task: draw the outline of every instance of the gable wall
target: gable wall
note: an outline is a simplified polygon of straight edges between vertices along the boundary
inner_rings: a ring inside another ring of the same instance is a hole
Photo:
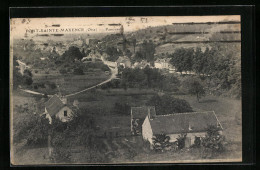
[[[59,118],[62,122],[66,122],[70,120],[72,117],[72,111],[69,107],[65,106],[56,114],[56,118]],[[67,110],[67,115],[65,118],[64,114],[64,111]]]
[[[148,140],[152,145],[153,141],[152,140],[153,134],[152,130],[148,116],[146,116],[146,117],[143,124],[142,125],[142,135],[144,140]]]

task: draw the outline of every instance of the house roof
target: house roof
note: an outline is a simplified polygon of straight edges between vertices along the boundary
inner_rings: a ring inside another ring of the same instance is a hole
[[[216,116],[214,112],[215,111],[210,111],[206,112],[197,112],[181,113],[177,113],[169,115],[158,115],[152,119],[148,119],[150,120],[151,127],[154,134],[163,134],[161,133],[168,134],[189,133],[198,132],[205,132],[209,125],[215,126],[216,127],[219,125],[222,129],[221,125]]]
[[[65,105],[57,95],[53,95],[45,104],[46,109],[48,113],[52,116],[59,112]]]
[[[132,118],[139,119],[145,119],[145,118],[148,114],[149,109],[148,111],[149,108],[150,110],[150,114],[154,116],[155,114],[156,116],[155,107],[151,106],[142,106],[140,107],[131,107],[131,112]]]

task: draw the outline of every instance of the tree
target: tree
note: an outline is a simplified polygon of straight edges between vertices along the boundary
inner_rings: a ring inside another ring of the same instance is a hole
[[[20,114],[24,113],[25,115],[23,121],[19,123],[19,124],[15,126],[16,130],[16,133],[14,137],[15,139],[20,140],[24,139],[27,141],[27,145],[37,145],[45,143],[47,143],[48,133],[51,128],[49,123],[48,119],[45,118],[45,116],[40,116],[37,114],[33,114],[34,111],[33,111],[31,107],[30,109],[27,104],[27,109],[20,110],[19,113]]]
[[[158,134],[156,135],[152,138],[153,142],[153,147],[155,151],[159,151],[164,152],[166,150],[168,150],[171,145],[169,141],[170,141],[170,137],[164,134]]]
[[[18,68],[16,67],[19,66],[18,61],[17,63],[17,58],[18,57],[14,56],[13,61],[13,88],[15,89],[19,86],[17,85],[21,85],[23,82],[23,77],[21,73],[20,73]]]
[[[185,52],[183,57],[182,55],[183,59],[182,62],[184,63],[183,66],[184,71],[189,72],[187,71],[192,71],[193,64],[194,58],[194,49],[192,48],[187,48],[189,49],[185,49]]]
[[[66,61],[72,61],[76,59],[81,60],[84,56],[80,51],[80,49],[78,47],[72,46],[70,47],[69,48],[66,52],[65,50],[65,52],[62,56],[65,60]]]
[[[161,96],[157,95],[154,95],[146,104],[146,105],[151,106],[155,106],[156,112],[159,115],[171,114],[178,113],[188,112],[192,112],[192,109],[188,102],[182,99],[175,98],[170,96],[171,95],[165,95]]]
[[[170,62],[176,69],[176,71],[180,72],[182,75],[182,73],[185,69],[185,64],[183,59],[185,55],[185,51],[187,51],[183,48],[178,48],[180,49],[176,49],[174,53],[170,56],[171,58]]]
[[[194,72],[195,72],[200,75],[202,73],[203,69],[203,65],[204,65],[203,61],[202,57],[203,59],[203,54],[201,50],[201,48],[197,47],[194,55],[193,64],[193,68]]]
[[[136,41],[135,37],[132,41],[132,42],[134,49],[134,54],[135,52],[136,45]]]
[[[154,62],[155,46],[153,42],[150,40],[148,43],[146,40],[141,44],[140,53],[142,54],[143,58],[149,62]]]
[[[194,95],[196,95],[198,103],[200,99],[200,98],[205,95],[205,91],[200,79],[192,77],[187,77],[182,83],[183,87],[187,90],[189,94]]]
[[[107,60],[109,61],[113,61],[113,62],[117,60],[120,55],[122,55],[122,51],[118,51],[117,48],[113,47],[108,47],[105,49],[105,53],[109,54],[108,55]]]
[[[23,80],[24,84],[29,85],[31,85],[33,82],[32,78],[32,74],[30,70],[26,69],[24,71]]]

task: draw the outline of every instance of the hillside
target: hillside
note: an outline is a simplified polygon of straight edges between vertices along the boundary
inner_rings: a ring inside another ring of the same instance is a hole
[[[156,54],[167,53],[174,53],[175,49],[183,47],[186,48],[192,48],[201,47],[203,51],[207,47],[211,48],[212,42],[221,41],[221,43],[225,43],[228,41],[235,41],[234,43],[240,42],[241,39],[240,34],[240,24],[235,23],[235,24],[183,24],[162,26],[154,27],[150,27],[133,32],[127,33],[125,34],[126,44],[126,48],[133,52],[133,39],[136,39],[136,50],[138,50],[140,44],[145,40],[149,41],[150,39],[156,46]],[[102,43],[101,46],[104,47],[108,46],[113,47],[122,48],[123,37],[119,34],[111,34],[113,35],[108,35],[101,39]],[[227,43],[228,45],[232,43]]]

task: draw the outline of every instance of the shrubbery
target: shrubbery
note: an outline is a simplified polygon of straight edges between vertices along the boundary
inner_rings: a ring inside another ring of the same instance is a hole
[[[182,99],[175,98],[170,96],[171,95],[162,95],[164,96],[154,95],[147,103],[147,105],[151,106],[155,106],[156,112],[159,115],[171,114],[176,113],[191,112],[193,111],[191,107],[188,102]]]
[[[153,149],[157,152],[159,151],[164,152],[165,150],[169,150],[171,145],[169,141],[170,141],[170,137],[164,134],[156,134],[158,135],[154,135],[156,136],[152,138],[153,142]]]
[[[210,150],[215,153],[218,152],[223,152],[225,149],[224,144],[225,146],[225,137],[219,133],[219,131],[220,129],[214,126],[209,126],[208,130],[207,128],[207,133],[205,137],[203,139],[202,137],[202,142],[201,142],[203,147],[209,150]]]

